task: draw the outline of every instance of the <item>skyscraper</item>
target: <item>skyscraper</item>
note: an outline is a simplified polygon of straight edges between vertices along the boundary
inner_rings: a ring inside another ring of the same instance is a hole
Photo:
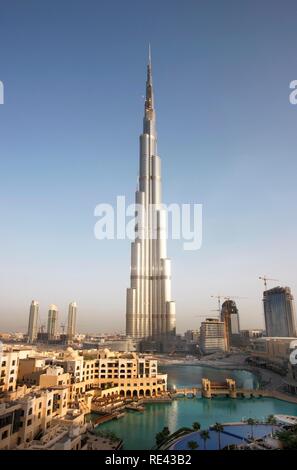
[[[233,300],[229,299],[222,304],[221,315],[221,321],[224,321],[225,329],[226,349],[228,351],[231,345],[236,345],[236,341],[234,341],[235,337],[240,334],[239,317],[238,309],[236,304]]]
[[[266,332],[267,336],[282,337],[296,337],[296,316],[293,296],[289,287],[276,287],[263,292],[263,297],[264,311]]]
[[[76,320],[77,310],[77,306],[76,302],[72,302],[69,304],[68,315],[67,334],[67,338],[70,340],[72,340],[75,335],[76,331]]]
[[[28,328],[28,343],[32,343],[36,340],[38,331],[38,327],[39,309],[39,304],[36,300],[32,300],[30,307],[29,319]]]
[[[48,315],[48,327],[47,325],[48,340],[53,340],[57,339],[59,334],[58,315],[58,310],[56,306],[52,304],[49,308]]]
[[[201,323],[200,330],[200,335],[199,344],[201,349],[204,354],[208,354],[212,353],[226,350],[225,335],[225,327],[224,322],[213,318],[209,318]]]
[[[130,286],[127,290],[126,317],[126,335],[136,338],[155,338],[175,336],[175,303],[171,299],[171,262],[166,253],[166,214],[162,207],[161,184],[161,160],[157,153],[157,141],[152,78],[151,58],[149,52],[149,60],[147,68],[146,94],[143,124],[143,132],[140,136],[140,159],[139,180],[135,198],[138,207],[137,214],[137,223],[135,227],[135,238],[131,246],[131,265]]]

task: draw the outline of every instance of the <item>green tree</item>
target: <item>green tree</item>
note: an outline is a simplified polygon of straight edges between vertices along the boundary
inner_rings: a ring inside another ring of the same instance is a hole
[[[187,445],[189,449],[194,450],[198,449],[199,446],[197,442],[195,441],[188,441]]]
[[[204,442],[204,450],[206,450],[206,442],[210,437],[209,431],[207,430],[203,430],[200,432],[200,436]]]
[[[201,427],[200,423],[199,422],[195,422],[192,424],[192,428],[196,431],[199,431]]]
[[[218,440],[219,446],[219,450],[221,450],[221,432],[223,432],[224,428],[222,424],[220,423],[215,423],[214,427],[213,425],[213,430],[218,433]]]

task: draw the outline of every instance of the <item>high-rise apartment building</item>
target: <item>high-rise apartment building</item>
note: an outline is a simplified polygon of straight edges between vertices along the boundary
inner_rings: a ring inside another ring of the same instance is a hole
[[[58,309],[55,305],[51,304],[49,308],[48,315],[48,327],[47,325],[48,340],[53,340],[57,339],[59,335],[58,314]]]
[[[200,332],[200,343],[199,341],[201,351],[205,354],[208,354],[221,351],[225,351],[226,347],[225,342],[225,327],[224,322],[213,318],[209,318],[201,323]]]
[[[265,319],[266,335],[269,337],[296,337],[296,316],[293,296],[289,287],[276,287],[263,292],[264,313]]]
[[[77,306],[76,302],[71,302],[69,305],[68,314],[67,333],[67,339],[71,340],[74,338],[76,331],[76,324],[77,310]]]
[[[39,309],[39,304],[36,300],[32,300],[30,307],[29,319],[28,328],[28,343],[33,343],[37,338],[38,329]]]

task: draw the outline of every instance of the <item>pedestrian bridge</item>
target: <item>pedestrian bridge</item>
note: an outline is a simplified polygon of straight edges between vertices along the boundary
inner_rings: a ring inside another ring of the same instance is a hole
[[[201,396],[207,398],[211,398],[220,396],[224,397],[235,398],[246,398],[271,396],[271,391],[266,390],[252,389],[237,388],[235,380],[228,378],[222,383],[212,382],[208,379],[204,378],[203,377],[201,387],[198,386],[192,387],[175,388],[170,392],[173,399],[179,396]]]

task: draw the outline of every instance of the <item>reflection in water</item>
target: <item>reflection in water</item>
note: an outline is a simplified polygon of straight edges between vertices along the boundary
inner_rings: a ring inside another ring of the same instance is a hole
[[[182,398],[166,404],[147,404],[144,413],[129,411],[123,418],[106,423],[100,426],[100,430],[111,430],[124,440],[124,449],[132,450],[141,449],[151,449],[155,444],[155,435],[167,425],[172,433],[182,426],[191,427],[194,421],[199,421],[203,430],[216,422],[224,423],[229,422],[236,422],[249,417],[263,419],[271,414],[286,414],[297,415],[297,405],[283,401],[269,398],[240,399],[218,398],[211,399],[197,398]],[[225,371],[196,366],[169,366],[161,370],[169,374],[169,384],[180,386],[189,386],[200,385],[202,377],[207,377],[211,380],[222,381],[227,377],[234,378],[239,387],[253,388],[258,386],[257,378],[247,371]]]
[[[177,387],[190,386],[200,386],[202,378],[207,378],[213,381],[223,381],[227,378],[231,378],[235,380],[238,387],[247,388],[258,388],[258,380],[251,372],[242,370],[234,370],[217,369],[196,365],[173,365],[171,366],[167,366],[159,367],[160,373],[168,373],[168,385],[171,386],[175,385]]]

